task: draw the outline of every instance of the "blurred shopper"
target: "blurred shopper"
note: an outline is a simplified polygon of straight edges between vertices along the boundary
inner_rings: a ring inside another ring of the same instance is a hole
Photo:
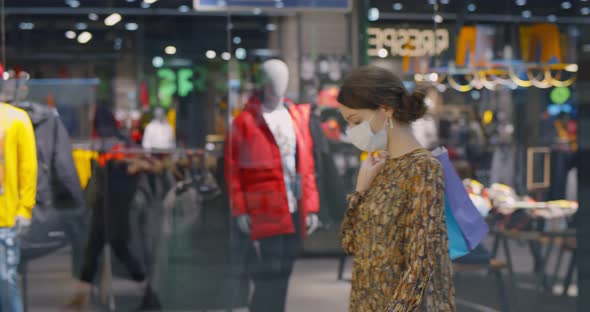
[[[348,135],[354,145],[360,149],[371,153],[360,169],[356,189],[349,197],[349,204],[342,227],[343,245],[345,251],[355,256],[350,304],[350,311],[455,311],[454,292],[445,221],[443,173],[439,162],[428,150],[424,150],[412,134],[411,123],[424,116],[427,110],[424,101],[425,93],[420,91],[409,94],[398,77],[386,70],[376,67],[362,67],[355,70],[344,80],[338,99],[342,105],[340,111],[349,124]]]
[[[22,301],[20,297],[17,268],[20,260],[19,236],[24,234],[29,226],[35,204],[37,175],[37,156],[34,132],[31,122],[26,112],[6,104],[0,102],[0,312],[22,312]]]

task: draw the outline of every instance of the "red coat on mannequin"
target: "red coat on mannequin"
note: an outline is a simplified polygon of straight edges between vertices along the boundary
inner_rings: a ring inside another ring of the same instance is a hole
[[[280,152],[272,133],[262,115],[262,104],[258,98],[254,97],[247,104],[244,111],[234,120],[226,141],[225,156],[225,172],[232,213],[234,217],[246,214],[250,216],[251,224],[251,239],[255,240],[279,235],[296,233],[290,214]],[[313,142],[309,126],[310,104],[294,105],[290,100],[285,100],[295,128],[297,147],[297,171],[301,178],[301,198],[298,203],[298,209],[300,213],[300,224],[302,236],[306,235],[306,219],[309,214],[319,212],[319,197],[315,180],[315,168],[313,154]]]

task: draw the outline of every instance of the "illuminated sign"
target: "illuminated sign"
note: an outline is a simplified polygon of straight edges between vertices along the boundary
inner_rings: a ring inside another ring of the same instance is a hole
[[[550,96],[551,99],[554,104],[560,105],[565,103],[569,100],[571,96],[571,92],[569,88],[565,87],[556,87],[551,91]]]
[[[436,29],[436,41],[435,38],[435,31],[431,29],[401,28],[378,28],[372,27],[367,30],[369,47],[368,52],[368,56],[379,56],[383,57],[387,55],[398,56],[416,57],[437,55],[449,49],[449,31],[446,29]]]
[[[197,10],[212,10],[253,9],[257,10],[264,9],[299,10],[307,10],[312,9],[316,10],[347,11],[350,9],[350,0],[194,0],[194,8]]]

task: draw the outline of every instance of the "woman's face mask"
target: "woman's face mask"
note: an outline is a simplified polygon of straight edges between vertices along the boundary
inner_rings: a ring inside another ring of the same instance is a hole
[[[347,135],[351,141],[355,146],[361,150],[368,152],[373,152],[387,149],[387,136],[385,122],[381,129],[374,133],[371,128],[371,123],[375,118],[377,111],[371,118],[371,119],[363,122],[347,130]]]

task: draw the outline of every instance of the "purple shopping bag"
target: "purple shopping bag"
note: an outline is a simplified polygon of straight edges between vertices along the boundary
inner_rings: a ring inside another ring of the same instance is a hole
[[[449,158],[447,150],[443,147],[433,151],[433,155],[440,161],[443,171],[445,187],[445,194],[446,200],[470,250],[473,250],[483,239],[489,231],[488,225],[483,218],[471,200],[461,180],[451,162]]]

